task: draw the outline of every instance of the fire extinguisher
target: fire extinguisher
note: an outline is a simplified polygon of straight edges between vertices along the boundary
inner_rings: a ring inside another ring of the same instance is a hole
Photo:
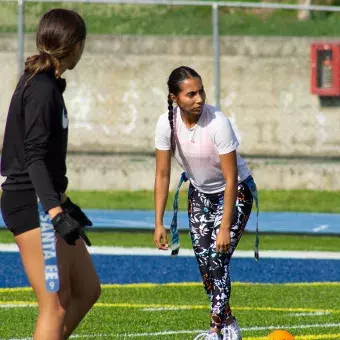
[[[331,88],[333,84],[332,65],[332,60],[330,56],[326,56],[322,63],[321,72],[321,87],[324,88]]]

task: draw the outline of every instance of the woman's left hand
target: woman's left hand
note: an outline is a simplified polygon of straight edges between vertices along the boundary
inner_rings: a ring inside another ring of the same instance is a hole
[[[216,252],[219,253],[225,253],[228,251],[230,243],[230,233],[229,228],[221,228],[220,226],[220,229],[216,238]]]

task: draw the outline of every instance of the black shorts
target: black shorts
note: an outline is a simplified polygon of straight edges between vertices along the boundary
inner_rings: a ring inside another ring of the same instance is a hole
[[[37,228],[39,228],[39,217],[37,199],[36,192],[33,190],[29,190],[25,191],[3,191],[1,198],[1,210],[4,221],[8,229],[16,236],[27,231]]]

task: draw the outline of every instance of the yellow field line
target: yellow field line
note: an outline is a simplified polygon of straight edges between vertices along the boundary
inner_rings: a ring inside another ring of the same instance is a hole
[[[101,286],[106,289],[119,288],[151,288],[159,286],[172,287],[201,287],[203,283],[199,282],[182,282],[178,283],[167,283],[163,284],[147,283],[125,284],[105,284]],[[294,287],[305,286],[340,286],[340,282],[312,282],[290,283],[282,283],[284,284],[278,283],[255,283],[237,282],[233,282],[231,286],[290,286]]]
[[[30,287],[18,287],[16,288],[0,288],[0,293],[4,293],[21,292],[28,292],[32,291],[32,288]]]
[[[331,340],[340,339],[340,333],[336,334],[327,334],[311,335],[307,335],[295,336],[294,339],[297,340],[324,340],[329,339]],[[268,340],[268,337],[245,337],[242,339],[247,340]]]
[[[281,285],[286,286],[291,286],[295,287],[302,286],[340,286],[340,282],[299,282],[295,283],[285,283]],[[274,285],[278,285],[280,284],[276,284]]]
[[[147,283],[123,284],[103,284],[102,288],[106,289],[125,288],[153,288],[158,286],[171,287],[201,287],[203,283],[197,282],[182,282],[180,283],[167,283],[163,284]],[[340,282],[313,282],[291,283],[284,283],[282,284],[278,283],[272,284],[274,283],[251,283],[237,282],[233,282],[231,286],[290,286],[294,287],[305,286],[340,286]],[[0,288],[0,293],[15,292],[28,292],[33,290],[29,287],[16,287],[14,288]]]
[[[115,307],[124,308],[158,308],[181,309],[186,309],[190,310],[201,309],[209,309],[209,305],[181,305],[159,304],[140,304],[118,303],[97,303],[96,306],[98,307],[117,308]],[[233,306],[232,310],[246,311],[250,311],[281,312],[320,312],[337,314],[340,313],[340,310],[328,309],[323,309],[301,308],[290,308],[268,307],[251,307],[237,306]]]
[[[150,283],[144,283],[124,284],[106,284],[102,285],[102,288],[106,289],[125,288],[153,288],[161,286],[168,287],[203,287],[203,284],[200,282],[182,282],[180,283],[166,283],[162,284]]]
[[[340,339],[340,333],[336,333],[338,334],[324,334],[314,335],[296,336],[295,339],[298,340],[320,340],[329,339],[333,340],[334,339]]]
[[[103,303],[99,302],[95,304],[95,307],[104,308],[122,308],[143,309],[148,308],[152,309],[155,308],[155,309],[159,308],[179,310],[196,310],[209,309],[209,305],[188,305],[166,304],[146,304],[124,303]],[[270,307],[256,307],[238,306],[234,306],[232,310],[245,311],[252,311],[275,312],[319,312],[335,314],[339,314],[340,310],[328,309],[299,308],[292,308]],[[0,305],[6,306],[7,305],[18,305],[23,304],[32,305],[36,305],[36,302],[32,301],[26,301],[15,300],[11,301],[0,301]]]

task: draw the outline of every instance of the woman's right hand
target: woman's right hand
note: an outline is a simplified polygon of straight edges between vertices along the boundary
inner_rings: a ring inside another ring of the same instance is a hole
[[[60,212],[51,219],[51,221],[57,234],[58,234],[65,240],[67,244],[75,246],[74,245],[76,244],[76,240],[80,238],[79,231],[81,228],[80,224],[75,220],[70,217],[67,213],[61,212]]]
[[[155,227],[153,240],[159,250],[168,250],[168,242],[167,237],[166,230],[163,225],[160,225]]]
[[[49,216],[51,220],[57,215],[58,215],[58,214],[63,212],[63,208],[62,210],[61,206],[56,206],[58,207],[51,208],[48,212]]]
[[[84,231],[82,226],[76,220],[69,216],[69,214],[64,212],[60,212],[50,220],[52,223],[56,232],[65,240],[67,244],[75,246],[77,240],[80,236],[88,246],[91,246],[91,243],[89,239],[86,235]]]

